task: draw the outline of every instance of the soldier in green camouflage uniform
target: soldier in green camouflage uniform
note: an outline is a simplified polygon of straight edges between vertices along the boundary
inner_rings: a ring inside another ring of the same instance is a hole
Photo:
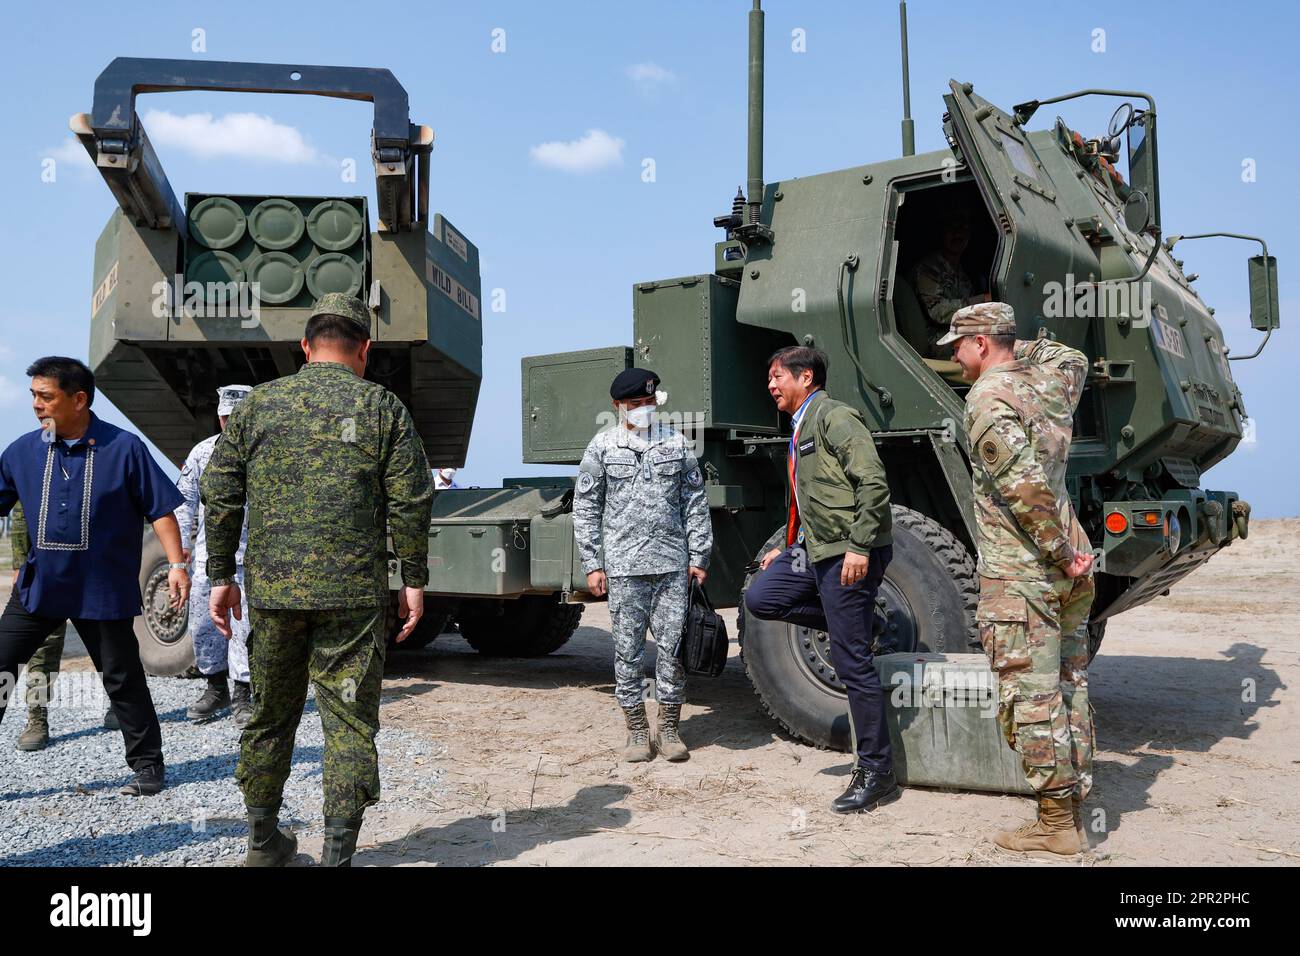
[[[961,259],[970,241],[970,214],[964,207],[953,207],[942,224],[939,247],[914,264],[911,279],[913,287],[929,321],[927,336],[931,346],[929,357],[945,358],[950,352],[938,342],[947,333],[953,316],[960,308],[989,299],[986,294],[974,295],[972,282],[962,266]]]
[[[995,302],[963,308],[955,314],[947,341],[956,342],[954,355],[967,379],[977,378],[966,399],[965,426],[971,442],[980,582],[978,617],[981,641],[999,678],[999,719],[1009,744],[1020,753],[1027,779],[1039,798],[1039,819],[1022,830],[996,834],[994,842],[1007,849],[1075,853],[1087,848],[1080,808],[1092,784],[1093,722],[1087,687],[1088,640],[1086,624],[1094,593],[1091,545],[1075,514],[1064,482],[1075,413],[1089,367],[1085,355],[1052,340],[1016,341],[1012,307]]]
[[[252,718],[243,733],[237,775],[249,811],[250,845],[245,865],[281,865],[292,856],[297,841],[277,827],[277,816],[310,678],[324,730],[323,784],[326,825],[322,865],[350,865],[365,808],[379,800],[378,754],[375,749],[389,602],[385,533],[390,533],[405,587],[398,594],[405,638],[422,614],[432,493],[429,468],[409,410],[389,390],[362,378],[370,345],[370,313],[356,298],[333,292],[317,301],[303,343],[308,362],[297,373],[256,387],[232,414],[201,479],[213,617],[223,634],[231,633],[226,611],[240,607],[234,572],[246,504],[249,516],[244,569],[252,628],[249,646],[251,680],[257,691]]]
[[[25,700],[28,708],[28,723],[16,741],[16,748],[21,751],[34,751],[42,749],[49,744],[48,707],[53,694],[53,686],[59,672],[64,648],[67,622],[63,621],[49,636],[27,663]],[[11,514],[11,554],[16,583],[18,570],[22,568],[30,549],[30,541],[21,503],[16,503]]]

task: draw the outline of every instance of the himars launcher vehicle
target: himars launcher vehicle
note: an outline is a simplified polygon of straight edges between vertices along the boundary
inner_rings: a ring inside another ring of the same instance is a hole
[[[763,14],[756,1],[750,15],[748,189],[715,224],[726,230],[707,273],[634,285],[632,344],[523,359],[522,408],[525,461],[576,464],[608,405],[607,382],[632,363],[659,370],[670,398],[661,410],[690,426],[706,476],[715,536],[708,591],[717,606],[739,605],[751,562],[785,534],[784,456],[790,427],[765,391],[765,358],[784,344],[812,343],[830,353],[828,391],[863,411],[887,469],[895,508],[895,555],[879,595],[879,650],[967,651],[977,646],[971,469],[957,367],[929,346],[924,311],[909,280],[914,263],[933,249],[939,223],[954,205],[973,213],[964,267],[984,292],[1015,307],[1021,338],[1049,335],[1084,351],[1093,363],[1076,419],[1067,484],[1096,550],[1100,569],[1092,628],[1094,652],[1109,617],[1152,599],[1249,529],[1249,508],[1235,492],[1202,489],[1200,476],[1241,442],[1246,411],[1218,325],[1170,250],[1180,238],[1162,232],[1155,103],[1147,94],[1093,89],[1001,110],[956,81],[944,99],[948,149],[913,156],[904,41],[904,156],[884,162],[766,184],[762,169]],[[93,117],[73,121],[121,204],[97,246],[91,360],[104,392],[174,461],[215,428],[214,388],[230,382],[256,383],[293,371],[310,293],[332,279],[369,297],[380,360],[367,375],[390,386],[413,410],[434,466],[462,464],[480,375],[477,250],[452,226],[426,217],[428,132],[405,121],[405,94],[386,71],[118,59],[98,80]],[[363,198],[188,196],[183,210],[172,197],[133,110],[134,92],[193,88],[313,93],[376,100],[375,154],[381,230],[355,237],[330,212],[366,214]],[[585,584],[572,534],[572,479],[507,480],[502,488],[439,491],[430,532],[429,641],[449,616],[477,649],[490,654],[544,654],[561,646],[577,624]],[[788,731],[815,745],[844,748],[849,738],[842,692],[822,633],[752,619],[739,612],[745,668],[766,710]],[[259,278],[288,299],[263,306],[259,327],[243,328],[239,319],[152,318],[146,294],[154,281],[174,273],[233,280]],[[157,598],[159,556],[147,548],[141,642],[154,670],[176,672],[187,651],[182,625]],[[1084,95],[1122,98],[1107,136],[1086,139],[1059,120],[1048,130],[1024,129],[1040,106]],[[1278,325],[1276,262],[1262,249],[1248,264],[1252,325],[1268,336]],[[339,252],[356,267],[317,261]],[[1127,181],[1115,168],[1126,151]]]

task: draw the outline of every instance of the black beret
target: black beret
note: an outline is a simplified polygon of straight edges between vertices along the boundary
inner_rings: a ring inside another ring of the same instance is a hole
[[[615,400],[623,400],[653,396],[660,381],[659,376],[652,371],[638,368],[629,368],[619,373],[612,382],[610,389],[611,398]]]

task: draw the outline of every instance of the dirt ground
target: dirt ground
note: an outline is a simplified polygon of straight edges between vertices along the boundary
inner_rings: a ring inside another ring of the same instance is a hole
[[[849,759],[786,739],[759,710],[736,650],[721,678],[692,680],[681,730],[693,753],[686,763],[625,764],[616,757],[624,732],[612,694],[612,653],[605,605],[590,605],[574,638],[556,654],[531,661],[480,658],[457,635],[443,635],[427,650],[391,656],[381,720],[430,737],[440,748],[441,785],[432,793],[393,795],[367,814],[357,865],[803,864],[928,866],[958,864],[1104,865],[1293,864],[1300,859],[1300,712],[1288,689],[1300,676],[1300,519],[1255,522],[1249,541],[1237,543],[1173,589],[1170,596],[1113,620],[1090,678],[1100,738],[1089,817],[1093,850],[1076,862],[1007,857],[983,839],[988,831],[1028,820],[1033,808],[1025,798],[916,788],[872,814],[841,818],[827,808],[846,783]],[[320,840],[304,834],[301,850],[318,857]],[[406,758],[380,752],[385,762]]]
[[[916,866],[1017,861],[983,841],[987,830],[1018,824],[1032,815],[1031,803],[1019,797],[914,789],[875,813],[841,818],[826,806],[845,784],[849,760],[784,738],[760,712],[736,652],[721,678],[692,680],[682,732],[693,751],[688,763],[621,764],[615,753],[624,736],[612,695],[612,654],[605,605],[593,605],[573,639],[555,655],[533,661],[483,659],[450,634],[423,652],[391,658],[383,721],[429,734],[445,748],[445,785],[428,813],[380,806],[368,814],[358,864],[895,864]],[[1093,848],[1081,865],[1294,863],[1300,859],[1300,720],[1295,698],[1285,692],[1300,676],[1300,519],[1256,522],[1248,541],[1236,543],[1158,601],[1113,620],[1090,677],[1099,730],[1094,793],[1089,806]]]

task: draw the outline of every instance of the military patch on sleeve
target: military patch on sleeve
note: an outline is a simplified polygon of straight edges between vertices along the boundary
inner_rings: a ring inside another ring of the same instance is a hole
[[[595,479],[593,475],[587,472],[584,472],[580,474],[577,484],[577,489],[579,493],[586,494],[591,490],[595,483]]]
[[[988,472],[995,476],[1000,474],[1011,462],[1014,454],[994,427],[990,426],[977,438],[974,447],[975,454]]]
[[[687,484],[691,487],[698,488],[703,485],[703,477],[700,468],[696,467],[690,471],[686,477]]]

